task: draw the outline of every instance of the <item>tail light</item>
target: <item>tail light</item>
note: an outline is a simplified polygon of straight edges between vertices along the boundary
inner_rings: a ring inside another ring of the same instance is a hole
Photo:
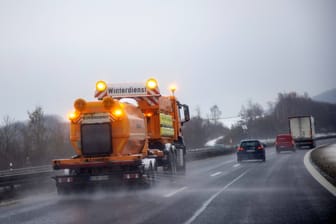
[[[123,176],[123,178],[127,180],[132,179],[136,179],[140,178],[140,175],[137,173],[125,173]]]
[[[257,149],[259,150],[263,150],[264,149],[263,146],[258,146]]]
[[[73,182],[73,178],[71,177],[57,177],[57,182],[60,183],[72,183]]]
[[[245,149],[243,147],[239,147],[238,146],[237,151],[243,151]]]

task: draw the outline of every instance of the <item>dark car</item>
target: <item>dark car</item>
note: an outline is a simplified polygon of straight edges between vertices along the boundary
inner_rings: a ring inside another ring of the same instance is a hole
[[[276,148],[276,152],[279,153],[282,151],[291,151],[295,152],[296,150],[295,143],[291,135],[292,134],[280,134],[278,135],[277,135],[275,143]]]
[[[240,144],[237,149],[237,158],[238,162],[239,162],[246,159],[248,160],[251,159],[259,159],[263,161],[267,160],[266,159],[265,154],[265,145],[263,144],[258,140],[252,140],[242,140],[240,143]]]

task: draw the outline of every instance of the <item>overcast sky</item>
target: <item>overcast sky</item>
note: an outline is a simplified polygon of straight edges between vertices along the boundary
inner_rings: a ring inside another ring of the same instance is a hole
[[[194,115],[196,106],[200,106],[202,115],[206,116],[211,106],[217,103],[224,116],[233,116],[238,114],[242,106],[249,100],[260,103],[265,107],[269,101],[275,101],[278,93],[295,91],[301,94],[307,92],[311,97],[336,86],[336,1],[330,0],[192,0],[188,1],[176,0],[128,1],[57,0],[51,1],[46,0],[34,1],[0,0],[0,94],[1,98],[0,119],[7,115],[19,121],[28,119],[27,111],[32,111],[38,105],[42,107],[46,114],[54,114],[64,117],[73,107],[73,101],[78,98],[93,100],[95,82],[100,79],[110,82],[128,82],[143,81],[152,76],[157,78],[162,92],[168,95],[168,86],[175,82],[178,88],[176,94],[182,102],[190,105]]]

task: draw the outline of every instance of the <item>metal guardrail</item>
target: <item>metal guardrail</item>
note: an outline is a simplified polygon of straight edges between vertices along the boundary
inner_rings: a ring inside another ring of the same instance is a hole
[[[31,174],[39,173],[43,173],[52,171],[52,169],[51,165],[42,165],[44,166],[26,167],[27,168],[12,169],[8,170],[0,171],[0,178],[8,176],[26,175]]]
[[[53,172],[51,165],[46,165],[42,166],[30,167],[25,168],[15,169],[0,171],[0,187],[4,187],[34,182],[34,181],[38,181],[42,178],[49,176],[51,177],[51,176]]]
[[[333,134],[329,135],[317,135],[315,138],[315,140],[321,140],[325,139],[336,138],[336,134]]]
[[[224,145],[219,144],[212,146],[208,146],[199,148],[191,149],[187,150],[187,153],[191,153],[204,152],[216,150],[228,150],[236,147],[234,146],[226,145],[226,146]]]

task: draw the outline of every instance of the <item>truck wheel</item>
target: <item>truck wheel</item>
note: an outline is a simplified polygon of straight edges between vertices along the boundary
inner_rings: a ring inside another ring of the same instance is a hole
[[[63,186],[57,186],[57,194],[60,195],[65,195],[70,194],[70,190],[67,188]]]

